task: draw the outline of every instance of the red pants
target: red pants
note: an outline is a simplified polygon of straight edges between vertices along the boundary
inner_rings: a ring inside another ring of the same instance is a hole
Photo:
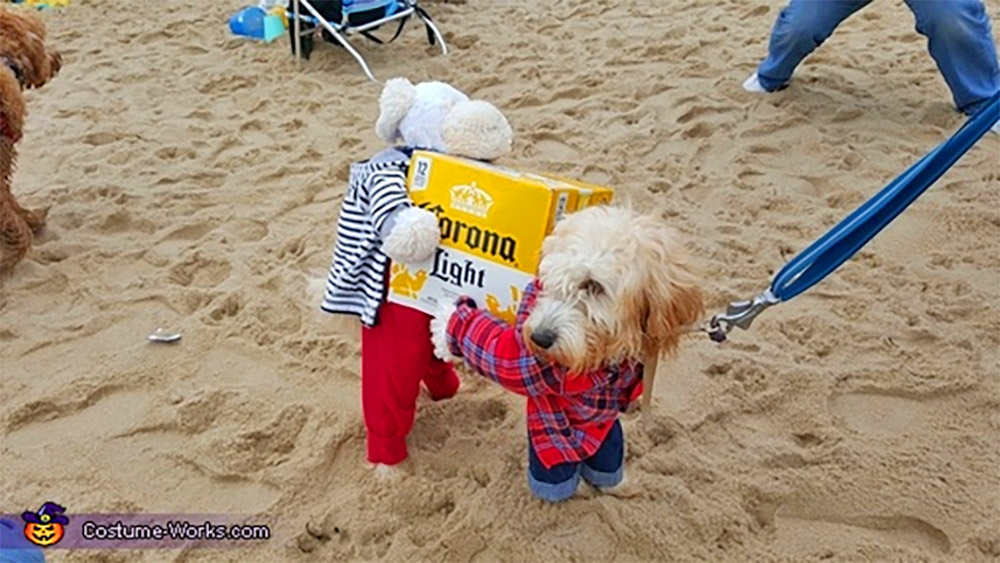
[[[420,383],[424,383],[432,399],[437,400],[451,398],[457,392],[460,382],[451,365],[434,358],[430,334],[430,316],[414,309],[387,302],[380,307],[378,324],[372,328],[362,327],[362,403],[367,435],[367,458],[369,462],[393,465],[405,460],[408,454],[405,440],[413,425]]]

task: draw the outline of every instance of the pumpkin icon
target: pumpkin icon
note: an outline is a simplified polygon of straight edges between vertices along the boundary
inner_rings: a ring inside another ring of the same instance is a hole
[[[55,503],[45,502],[37,512],[23,512],[22,517],[26,523],[24,533],[29,541],[43,547],[48,547],[60,541],[64,535],[66,526],[69,522],[68,518],[62,514],[66,509]]]

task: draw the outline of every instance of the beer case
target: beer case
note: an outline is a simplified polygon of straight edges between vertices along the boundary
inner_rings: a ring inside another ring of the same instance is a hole
[[[611,189],[550,175],[527,173],[476,161],[424,151],[414,151],[406,184],[415,205],[433,212],[438,217],[442,240],[434,255],[424,262],[412,264],[392,264],[388,296],[390,301],[433,314],[441,301],[450,302],[465,294],[501,319],[513,324],[522,291],[535,275],[543,240],[565,214],[590,206],[608,203],[612,197]]]

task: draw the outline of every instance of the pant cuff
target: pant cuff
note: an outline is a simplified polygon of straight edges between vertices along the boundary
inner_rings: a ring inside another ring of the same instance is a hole
[[[594,486],[600,488],[607,488],[616,486],[622,482],[624,475],[624,462],[615,472],[604,472],[595,470],[584,464],[581,468],[582,477],[589,483]]]
[[[438,375],[424,379],[424,384],[432,400],[439,401],[449,399],[455,396],[460,388],[461,382],[455,371],[450,370],[442,375]]]
[[[960,112],[970,117],[974,115],[988,102],[990,98],[988,97],[981,100],[974,102],[968,103],[961,107],[956,107]]]
[[[545,483],[534,478],[529,469],[528,474],[528,480],[529,488],[534,495],[538,498],[545,501],[554,503],[564,501],[572,497],[578,487],[580,480],[580,471],[576,472],[571,479],[558,483]]]
[[[403,461],[408,457],[408,453],[405,438],[381,438],[373,436],[369,434],[366,439],[367,445],[367,460],[372,463],[378,463],[388,465],[394,465]]]
[[[774,92],[782,90],[788,86],[789,80],[778,80],[762,75],[758,70],[757,76],[759,84],[768,92]]]

